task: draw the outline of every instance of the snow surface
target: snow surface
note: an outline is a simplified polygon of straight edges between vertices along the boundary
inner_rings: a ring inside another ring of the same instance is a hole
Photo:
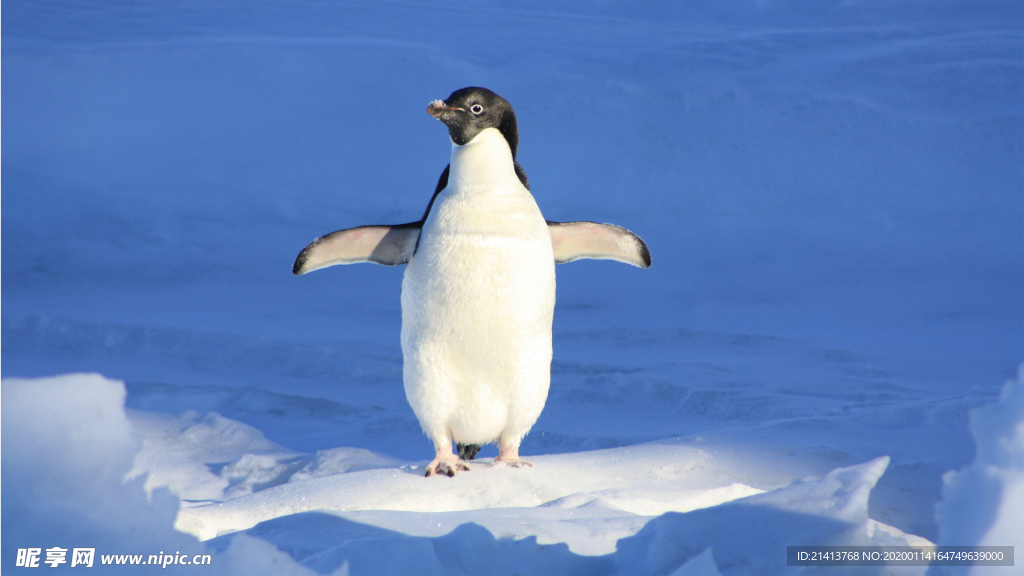
[[[970,419],[972,432],[976,442],[976,457],[974,463],[962,470],[949,473],[945,478],[944,497],[937,510],[937,516],[941,524],[940,544],[996,546],[1014,546],[1016,550],[1024,549],[1024,364],[1017,380],[1006,383],[997,404],[982,407],[972,411]],[[1019,565],[1014,568],[1005,567],[999,568],[987,567],[951,569],[935,573],[964,574],[978,574],[1019,573]]]
[[[445,8],[402,2],[26,2],[3,2],[2,310],[3,566],[12,570],[17,547],[97,546],[99,553],[214,553],[215,574],[462,573],[718,574],[782,573],[786,545],[828,543],[1020,544],[1024,496],[1020,365],[1024,351],[1024,15],[1020,2],[860,2],[525,3],[451,2]],[[450,153],[443,128],[425,113],[426,103],[467,85],[486,85],[511,101],[520,120],[520,161],[547,219],[611,221],[639,233],[653,250],[651,270],[587,261],[559,266],[551,396],[522,450],[534,469],[489,468],[493,445],[471,472],[453,479],[419,477],[432,452],[401,392],[399,268],[349,265],[292,278],[290,263],[309,239],[348,226],[417,220]]]

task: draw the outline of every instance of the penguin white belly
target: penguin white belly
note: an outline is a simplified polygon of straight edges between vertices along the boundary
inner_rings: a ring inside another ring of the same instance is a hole
[[[550,232],[531,194],[516,180],[509,157],[509,177],[490,179],[494,172],[479,175],[465,170],[454,153],[448,189],[438,195],[422,231],[417,251],[405,271],[402,288],[402,339],[405,391],[409,402],[426,433],[436,445],[452,442],[481,444],[496,440],[518,444],[535,422],[544,407],[550,382],[551,333],[555,295],[555,268]],[[479,141],[460,148],[472,149]]]

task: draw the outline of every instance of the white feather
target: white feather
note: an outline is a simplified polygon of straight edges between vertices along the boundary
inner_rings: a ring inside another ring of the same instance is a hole
[[[406,396],[423,428],[438,449],[454,441],[481,444],[496,440],[517,447],[544,408],[550,381],[551,333],[555,295],[555,268],[551,235],[535,200],[517,178],[508,144],[498,130],[490,127],[463,146],[453,145],[448,187],[438,195],[421,233],[419,246],[405,273],[402,288],[402,340]]]

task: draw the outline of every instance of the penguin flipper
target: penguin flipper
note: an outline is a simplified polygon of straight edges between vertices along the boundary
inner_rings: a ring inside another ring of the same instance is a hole
[[[337,231],[318,238],[313,241],[300,252],[293,265],[293,274],[300,275],[329,266],[362,262],[371,262],[387,266],[393,266],[408,263],[414,253],[421,228],[421,221],[392,226],[380,225],[363,226]]]
[[[585,221],[563,223],[547,221],[552,240],[556,265],[582,259],[611,259],[642,268],[649,268],[652,262],[650,252],[643,240],[629,230],[618,226]]]

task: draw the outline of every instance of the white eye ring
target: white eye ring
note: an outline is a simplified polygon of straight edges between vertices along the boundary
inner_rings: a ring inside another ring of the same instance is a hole
[[[470,107],[470,111],[475,115],[480,115],[483,111],[484,110],[482,106],[478,104],[475,104]]]

